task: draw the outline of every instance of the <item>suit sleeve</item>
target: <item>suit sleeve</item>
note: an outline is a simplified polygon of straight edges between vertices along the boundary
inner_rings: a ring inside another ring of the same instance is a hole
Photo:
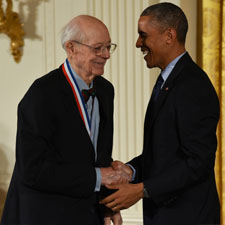
[[[154,176],[144,181],[145,186],[148,188],[153,199],[156,203],[164,202],[170,199],[175,199],[178,194],[197,184],[203,182],[210,176],[213,176],[214,170],[215,154],[217,146],[216,130],[219,116],[219,105],[218,98],[210,82],[206,79],[202,80],[198,80],[193,80],[180,85],[175,94],[175,99],[174,104],[176,113],[175,118],[175,127],[179,141],[179,147],[177,153],[177,159],[166,169],[156,176]]]
[[[57,194],[60,194],[77,197],[86,197],[90,195],[94,192],[96,176],[95,168],[89,164],[92,164],[87,160],[83,162],[72,163],[72,161],[67,161],[63,159],[59,152],[56,151],[53,140],[56,127],[55,118],[54,119],[56,109],[53,105],[51,99],[46,95],[45,90],[41,89],[34,83],[25,96],[19,105],[18,110],[18,119],[17,142],[16,159],[21,181],[26,185],[31,188]],[[80,166],[81,170],[77,170],[78,166]]]
[[[136,157],[131,160],[132,161],[127,162],[127,164],[129,164],[133,166],[135,170],[135,174],[136,173],[134,178],[133,183],[137,183],[142,182],[142,155],[140,155]]]

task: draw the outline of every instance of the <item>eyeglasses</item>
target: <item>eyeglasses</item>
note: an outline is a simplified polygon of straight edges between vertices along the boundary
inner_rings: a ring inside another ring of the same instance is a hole
[[[71,41],[76,43],[79,44],[83,45],[87,47],[88,47],[94,51],[96,55],[101,55],[106,48],[107,50],[111,55],[114,52],[117,46],[117,44],[111,43],[105,46],[106,45],[102,45],[98,47],[95,47],[87,45],[75,40],[71,40]]]

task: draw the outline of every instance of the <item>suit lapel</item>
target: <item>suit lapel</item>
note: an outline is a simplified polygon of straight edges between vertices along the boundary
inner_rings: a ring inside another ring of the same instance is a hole
[[[100,150],[102,149],[101,145],[102,147],[104,140],[102,137],[105,131],[105,126],[107,119],[107,111],[105,95],[104,87],[100,86],[98,81],[98,77],[94,80],[96,91],[96,96],[98,100],[99,104],[99,110],[100,118],[99,129],[97,145],[97,159],[100,153],[101,155]]]
[[[106,125],[109,115],[108,111],[107,102],[108,98],[106,98],[106,93],[108,92],[102,84],[101,80],[100,82],[101,77],[96,77],[94,80],[94,86],[96,90],[96,96],[98,100],[99,104],[99,108],[100,120],[98,137],[97,146],[97,157],[101,154],[100,151],[105,148],[101,146],[105,145],[104,144],[104,136],[105,132],[107,132],[105,129]],[[93,155],[95,152],[94,147],[81,117],[79,112],[78,107],[74,98],[72,90],[66,79],[61,66],[60,69],[60,80],[61,78],[60,84],[60,88],[64,97],[64,104],[67,109],[68,110],[72,111],[73,115],[78,119],[82,121],[82,131],[81,132],[85,133],[84,141],[88,140],[93,150]],[[97,160],[98,162],[98,157]]]
[[[157,116],[158,115],[160,110],[167,98],[167,97],[173,88],[175,84],[174,82],[178,76],[188,60],[190,59],[190,57],[188,53],[185,53],[177,63],[166,81],[162,89],[160,90],[157,102],[153,104],[153,100],[151,96],[146,113],[145,124],[144,126],[146,131],[151,128],[151,127]]]
[[[75,116],[80,122],[82,124],[81,131],[85,136],[84,137],[85,139],[89,139],[90,142],[93,147],[91,140],[84,123],[82,119],[77,105],[71,88],[67,80],[66,79],[62,69],[62,66],[60,66],[59,70],[60,80],[59,84],[59,88],[63,96],[63,102],[66,109],[66,110],[71,112],[72,113],[71,115]]]

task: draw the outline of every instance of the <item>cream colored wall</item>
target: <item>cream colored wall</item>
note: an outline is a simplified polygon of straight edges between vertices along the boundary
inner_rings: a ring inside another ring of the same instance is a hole
[[[112,41],[118,44],[118,48],[111,58],[106,67],[104,76],[114,84],[115,90],[115,121],[114,150],[113,155],[115,159],[126,161],[141,153],[143,137],[143,124],[146,107],[159,69],[147,70],[141,51],[135,48],[135,44],[137,37],[137,22],[140,14],[144,8],[151,4],[159,2],[155,0],[65,0],[13,0],[14,11],[19,12],[21,18],[24,24],[24,28],[26,33],[25,39],[24,54],[20,63],[16,64],[10,54],[9,47],[9,40],[6,35],[0,33],[0,102],[1,106],[0,115],[0,216],[14,164],[17,115],[17,105],[33,81],[44,74],[60,65],[65,59],[65,54],[60,45],[60,29],[73,17],[80,14],[88,14],[93,15],[103,20],[110,30]],[[169,1],[181,6],[188,18],[190,27],[187,39],[187,49],[194,59],[196,58],[196,0],[175,0]],[[125,225],[137,225],[142,224],[141,202],[129,209],[122,211]]]

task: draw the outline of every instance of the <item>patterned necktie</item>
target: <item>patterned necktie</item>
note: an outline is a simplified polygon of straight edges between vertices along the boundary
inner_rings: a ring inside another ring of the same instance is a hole
[[[156,102],[160,91],[162,85],[164,81],[161,75],[161,73],[158,77],[156,82],[152,93],[152,97],[154,101],[155,102]]]
[[[83,89],[82,91],[82,95],[84,99],[85,103],[87,103],[87,100],[88,102],[90,96],[95,97],[96,93],[96,90],[93,88],[89,89]]]

